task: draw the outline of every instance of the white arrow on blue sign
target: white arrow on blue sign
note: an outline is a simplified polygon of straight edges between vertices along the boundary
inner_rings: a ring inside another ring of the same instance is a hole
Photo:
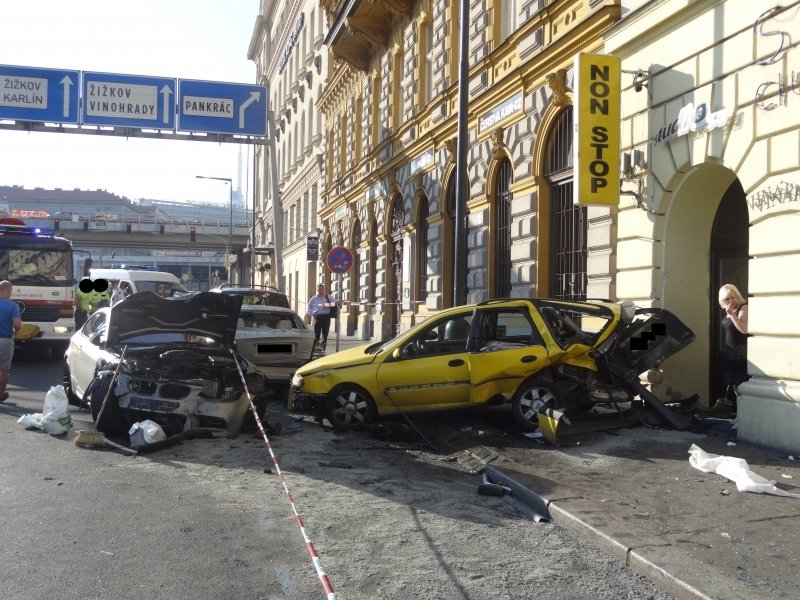
[[[83,104],[81,114],[81,123],[88,125],[130,127],[149,129],[175,130],[175,117],[174,102],[176,87],[176,79],[118,74],[83,72]]]
[[[80,71],[21,67],[0,65],[0,119],[69,124],[78,124],[78,106]]]
[[[178,92],[178,127],[179,131],[266,136],[267,118],[267,86],[179,79]]]

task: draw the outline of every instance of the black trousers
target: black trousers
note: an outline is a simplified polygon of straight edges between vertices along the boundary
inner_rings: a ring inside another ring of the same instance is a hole
[[[87,319],[87,312],[79,308],[76,308],[74,316],[75,320],[75,325],[76,331],[80,329],[85,323]]]
[[[322,341],[324,344],[327,339],[330,327],[331,316],[317,316],[315,319],[314,326],[315,342]]]

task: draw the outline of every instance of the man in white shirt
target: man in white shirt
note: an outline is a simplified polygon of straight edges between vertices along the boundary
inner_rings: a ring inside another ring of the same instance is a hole
[[[114,307],[113,306],[125,298],[126,296],[124,292],[121,288],[119,280],[110,280],[111,290],[110,306]]]
[[[329,331],[331,318],[331,313],[335,310],[336,304],[335,300],[332,296],[325,293],[325,285],[319,284],[317,288],[317,294],[308,300],[307,314],[311,315],[314,319],[315,344],[319,343],[324,347],[326,343]]]

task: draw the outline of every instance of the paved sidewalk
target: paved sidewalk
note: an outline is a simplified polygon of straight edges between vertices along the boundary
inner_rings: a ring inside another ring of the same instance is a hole
[[[746,459],[752,472],[775,482],[778,488],[800,494],[800,439],[793,461],[787,455],[735,441],[735,432],[725,420],[710,420],[711,428],[702,434],[638,427],[576,437],[570,446],[558,449],[546,446],[535,457],[535,462],[509,454],[487,467],[489,480],[513,488],[508,501],[521,503],[523,509],[546,516],[627,564],[678,598],[750,599],[755,598],[800,598],[800,499],[738,491],[735,484],[719,475],[703,473],[689,464],[689,448],[693,443],[710,453]]]

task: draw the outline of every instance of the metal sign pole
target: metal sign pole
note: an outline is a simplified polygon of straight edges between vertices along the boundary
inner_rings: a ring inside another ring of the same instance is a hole
[[[335,324],[336,332],[336,352],[339,352],[340,334],[340,315],[341,303],[339,298],[336,302]],[[341,295],[342,285],[342,280],[343,276],[341,272],[338,275],[338,285],[337,287],[340,295]]]

